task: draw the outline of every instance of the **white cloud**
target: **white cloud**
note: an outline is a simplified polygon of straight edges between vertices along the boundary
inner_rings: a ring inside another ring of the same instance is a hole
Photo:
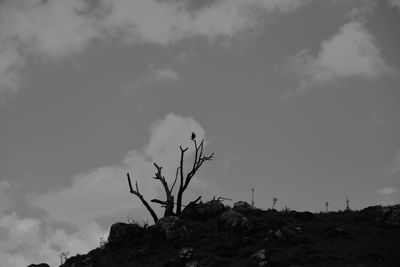
[[[180,78],[179,74],[169,66],[157,67],[150,65],[147,69],[144,75],[143,75],[131,84],[125,86],[124,91],[126,92],[133,91],[137,92],[145,89],[149,86],[153,84],[161,84],[171,82],[179,82]]]
[[[390,166],[388,171],[390,175],[395,175],[400,173],[400,150],[398,150],[395,155],[392,162],[392,165]]]
[[[377,191],[381,198],[381,204],[385,205],[390,204],[388,205],[393,205],[398,203],[398,188],[396,187],[386,187],[378,190]]]
[[[398,9],[399,12],[400,10],[400,0],[389,0],[389,4],[394,7]]]
[[[14,187],[15,186],[8,181],[6,180],[0,180],[0,213],[8,211],[10,211],[12,208],[13,202],[14,204],[12,197],[12,191]]]
[[[380,125],[386,124],[387,122],[383,117],[376,112],[371,112],[366,118],[366,120],[372,124],[377,126]]]
[[[398,189],[395,187],[384,187],[386,188],[382,188],[377,191],[378,194],[385,195],[390,195],[396,193],[397,193]]]
[[[74,176],[70,186],[30,197],[32,205],[47,212],[49,216],[45,219],[31,218],[20,218],[15,212],[9,213],[0,213],[0,266],[15,267],[26,266],[32,263],[46,262],[53,266],[59,266],[59,256],[62,251],[70,252],[70,256],[85,253],[99,246],[100,237],[107,237],[107,233],[99,225],[98,220],[105,217],[112,217],[116,214],[123,213],[123,219],[130,215],[131,210],[135,211],[132,217],[139,221],[145,219],[140,217],[147,212],[137,197],[130,194],[127,185],[126,172],[130,172],[133,179],[138,181],[139,189],[148,201],[160,193],[164,194],[158,182],[152,178],[155,172],[153,160],[164,166],[163,174],[169,183],[174,177],[179,158],[179,145],[191,147],[192,143],[189,138],[192,131],[196,132],[199,139],[204,137],[204,130],[199,123],[190,117],[183,117],[172,114],[168,114],[163,120],[159,120],[150,127],[150,136],[149,141],[142,151],[134,150],[129,151],[120,165],[103,167]],[[195,176],[185,198],[191,200],[200,195],[208,197],[219,190]],[[54,221],[65,222],[72,225],[74,230],[69,232],[52,226]],[[3,180],[0,184],[0,192],[7,193],[12,189],[12,184]],[[193,149],[187,150],[187,156],[191,155]]]
[[[133,179],[138,181],[140,192],[149,200],[158,196],[159,192],[165,194],[160,190],[160,184],[152,178],[155,171],[153,161],[163,166],[163,173],[169,183],[175,176],[175,171],[179,161],[179,145],[186,146],[191,146],[190,135],[192,131],[196,132],[201,139],[204,135],[204,130],[192,117],[182,117],[170,113],[164,119],[155,123],[150,130],[150,139],[143,151],[132,150],[127,153],[121,165],[104,167],[85,173],[74,176],[71,186],[32,197],[33,205],[48,212],[50,219],[66,222],[76,225],[81,225],[105,217],[123,213],[127,216],[131,210],[144,209],[140,201],[133,195],[129,194],[126,177],[126,172],[130,172]],[[188,157],[193,149],[186,153]],[[141,219],[135,213],[135,219]]]
[[[24,58],[22,57],[16,49],[8,44],[2,42],[0,37],[0,101],[4,101],[5,98],[11,93],[16,93],[22,81],[20,74],[21,69],[25,62]],[[0,28],[1,31],[1,25]]]
[[[179,81],[180,77],[179,77],[178,73],[169,67],[168,66],[164,66],[156,71],[155,78],[156,76],[157,81],[163,82],[166,81]]]
[[[164,166],[165,171],[171,175],[169,176],[174,176],[177,165],[179,161],[180,153],[179,146],[181,145],[183,148],[188,147],[189,149],[186,153],[187,156],[194,152],[193,143],[189,138],[192,132],[195,132],[197,136],[197,140],[201,140],[205,135],[205,131],[198,122],[197,122],[191,117],[182,117],[172,114],[168,114],[165,119],[159,121],[153,124],[150,130],[151,137],[147,146],[145,146],[144,151],[147,156]]]
[[[33,205],[47,211],[52,219],[71,223],[75,225],[80,225],[88,223],[102,216],[109,216],[124,210],[128,210],[132,204],[132,199],[128,192],[127,185],[125,178],[125,172],[123,167],[103,167],[85,174],[80,174],[74,177],[71,186],[63,189],[51,191],[41,195],[33,197]],[[141,186],[150,191],[142,181],[140,181]],[[142,164],[146,161],[140,162]]]
[[[57,266],[60,264],[59,259],[60,252],[69,252],[71,256],[80,253],[85,253],[99,245],[100,237],[105,236],[105,232],[100,227],[97,223],[93,222],[83,226],[77,231],[71,234],[67,234],[64,230],[44,226],[41,220],[32,218],[26,218],[22,219],[15,213],[10,214],[0,214],[0,266],[14,267],[27,266],[32,263],[46,262],[51,266]]]
[[[380,49],[377,47],[375,39],[368,31],[362,22],[357,21],[351,21],[344,25],[337,34],[322,43],[318,53],[315,57],[308,50],[302,50],[290,59],[289,69],[293,70],[300,78],[300,83],[297,94],[306,92],[311,87],[324,84],[331,84],[339,80],[352,77],[357,77],[371,80],[376,79],[385,74],[395,72],[383,60]]]
[[[123,40],[127,45],[139,43],[152,43],[166,45],[177,42],[183,39],[198,36],[213,40],[220,38],[233,38],[242,32],[258,26],[264,22],[263,16],[267,14],[279,14],[291,12],[298,8],[306,0],[224,0],[208,1],[203,6],[194,1],[124,0],[100,0],[96,1],[74,0],[52,0],[46,1],[2,0],[0,6],[0,93],[5,94],[16,93],[19,83],[21,69],[24,65],[28,56],[48,60],[59,60],[71,54],[83,51],[94,40]]]

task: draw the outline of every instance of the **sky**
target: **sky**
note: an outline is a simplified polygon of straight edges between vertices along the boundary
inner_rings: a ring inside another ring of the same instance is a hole
[[[82,254],[99,246],[100,238],[107,238],[110,224],[131,218],[140,223],[151,222],[151,218],[136,196],[129,193],[126,172],[130,173],[147,200],[163,197],[162,185],[152,178],[155,172],[153,162],[160,164],[167,181],[172,182],[179,159],[179,145],[189,148],[185,162],[190,165],[193,155],[193,144],[189,138],[192,131],[205,140],[205,153],[215,153],[214,159],[201,167],[184,196],[185,204],[201,195],[204,201],[220,196],[232,199],[228,205],[240,200],[250,202],[253,187],[255,206],[264,209],[271,208],[274,196],[278,198],[276,209],[323,211],[327,200],[330,210],[344,210],[348,197],[351,209],[361,209],[371,205],[400,203],[400,56],[399,50],[400,0],[200,0],[1,0],[0,5],[0,267],[16,267],[42,262],[58,267],[60,253]],[[162,216],[162,209],[153,205],[158,214]]]

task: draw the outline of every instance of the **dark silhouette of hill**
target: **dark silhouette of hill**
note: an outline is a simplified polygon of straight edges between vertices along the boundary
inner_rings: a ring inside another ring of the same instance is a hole
[[[285,210],[281,211],[253,209],[250,205],[244,202],[237,202],[233,208],[225,206],[219,201],[215,200],[209,202],[190,205],[183,210],[180,218],[172,216],[161,218],[154,226],[142,226],[132,223],[117,223],[111,226],[108,241],[85,255],[78,255],[70,258],[60,267],[115,267],[148,266],[290,266],[353,266],[357,267],[368,266],[400,266],[400,205],[383,207],[379,206],[368,207],[360,211],[345,211],[322,213],[300,212]]]

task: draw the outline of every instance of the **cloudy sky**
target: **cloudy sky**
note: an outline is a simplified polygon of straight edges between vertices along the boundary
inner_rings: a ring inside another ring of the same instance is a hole
[[[151,178],[154,173],[153,161],[161,164],[167,179],[172,180],[179,157],[179,145],[192,146],[189,137],[192,130],[206,139],[206,151],[215,153],[215,159],[202,167],[185,198],[187,202],[202,194],[205,201],[215,195],[251,202],[251,188],[255,188],[255,205],[265,209],[271,207],[273,198],[278,197],[277,208],[320,211],[327,200],[332,210],[344,209],[347,196],[353,209],[360,209],[369,205],[400,203],[400,173],[400,34],[400,0],[329,0],[61,0],[1,0],[0,5],[0,267],[18,267],[42,261],[58,266],[60,252],[83,253],[98,246],[101,237],[106,237],[110,224],[131,217],[140,222],[151,219],[136,197],[128,192],[125,173],[129,171],[145,197],[151,199],[163,193],[159,184]]]

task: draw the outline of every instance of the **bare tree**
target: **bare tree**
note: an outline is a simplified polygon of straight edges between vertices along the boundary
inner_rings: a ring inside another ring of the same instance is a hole
[[[185,175],[184,168],[184,160],[185,152],[189,149],[180,147],[180,163],[177,168],[174,181],[171,187],[169,187],[164,176],[162,174],[162,167],[154,163],[154,165],[157,170],[153,178],[160,181],[162,183],[166,196],[166,200],[152,199],[151,202],[160,204],[165,209],[164,216],[180,215],[182,210],[182,198],[184,193],[193,177],[205,161],[212,161],[214,153],[208,156],[203,156],[204,144],[204,138],[198,146],[196,139],[196,134],[192,132],[190,139],[193,141],[195,150],[194,160],[189,171]],[[154,222],[157,222],[158,217],[152,208],[139,191],[137,180],[135,183],[135,189],[133,188],[129,173],[127,173],[127,178],[129,186],[130,192],[138,197],[149,212],[153,218]],[[180,183],[177,195],[176,211],[174,214],[174,199],[173,190],[179,176]],[[196,203],[200,198],[196,200],[190,203]]]
[[[329,202],[325,202],[326,210],[326,212],[329,212],[328,206],[329,208]]]

